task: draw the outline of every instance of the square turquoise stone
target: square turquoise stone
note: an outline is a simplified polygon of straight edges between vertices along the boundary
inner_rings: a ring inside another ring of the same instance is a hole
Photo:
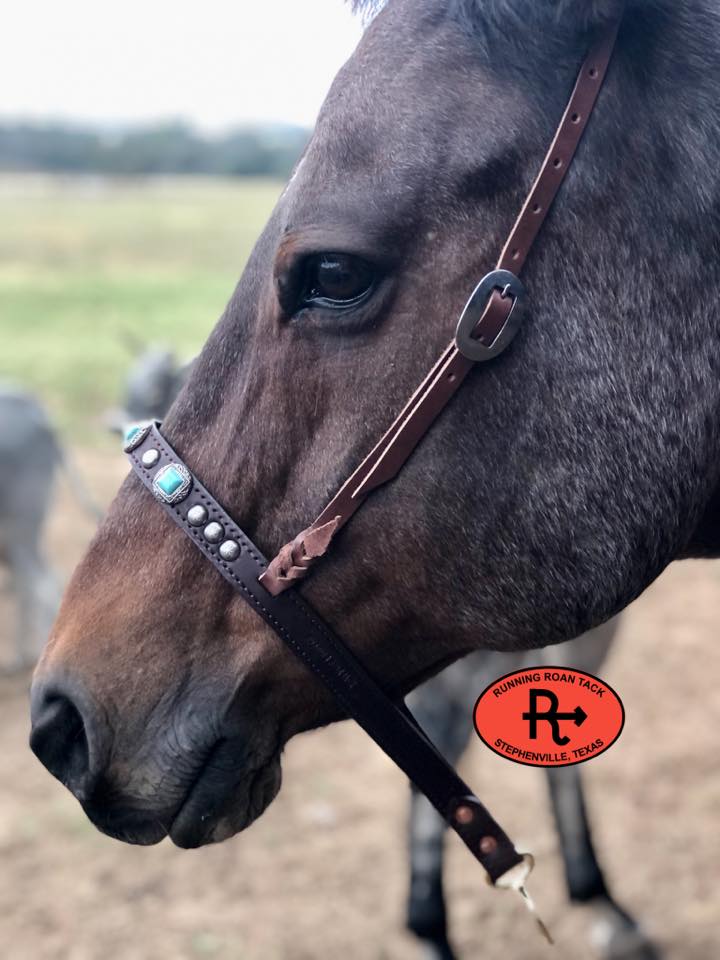
[[[180,463],[171,463],[161,469],[154,477],[152,487],[156,496],[164,502],[170,504],[175,504],[183,500],[188,494],[192,486],[192,478],[186,467]]]
[[[163,471],[162,475],[157,478],[155,482],[157,486],[167,497],[171,497],[178,491],[185,481],[183,475],[175,468],[171,466]]]

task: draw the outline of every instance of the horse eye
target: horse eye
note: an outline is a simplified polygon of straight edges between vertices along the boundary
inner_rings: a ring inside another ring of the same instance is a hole
[[[345,254],[327,253],[311,257],[306,262],[304,283],[303,306],[313,305],[340,308],[351,306],[360,302],[371,292],[375,279],[373,267],[361,258]]]

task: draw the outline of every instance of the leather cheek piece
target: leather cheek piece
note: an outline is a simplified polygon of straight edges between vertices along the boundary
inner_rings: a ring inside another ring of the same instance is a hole
[[[327,552],[332,537],[315,549],[307,546],[308,537],[334,520],[333,535],[348,522],[372,490],[394,478],[462,383],[473,365],[451,342],[381,440],[350,477],[313,523],[280,551],[261,580],[269,593],[278,594],[306,576],[315,562]],[[564,180],[591,115],[610,62],[620,23],[619,19],[609,23],[591,49],[579,73],[567,107],[537,177],[502,250],[496,269],[517,273],[521,270]],[[499,335],[515,302],[497,290],[492,290],[485,311],[473,331],[487,346]]]

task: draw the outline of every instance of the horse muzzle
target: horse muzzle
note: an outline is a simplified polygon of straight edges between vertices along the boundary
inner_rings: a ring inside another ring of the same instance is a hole
[[[191,727],[177,715],[172,723],[156,724],[162,731],[152,737],[152,722],[145,727],[145,738],[138,741],[136,755],[122,759],[107,713],[99,707],[81,686],[66,677],[38,674],[32,684],[30,747],[47,769],[75,796],[94,825],[107,835],[125,842],[144,845],[154,844],[168,836],[179,847],[192,848],[226,839],[254,822],[274,798],[280,787],[279,749],[260,751],[236,730],[227,737],[205,728]]]

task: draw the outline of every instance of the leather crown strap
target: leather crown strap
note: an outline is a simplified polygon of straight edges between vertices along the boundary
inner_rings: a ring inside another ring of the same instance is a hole
[[[618,27],[615,22],[606,29],[584,62],[569,104],[546,159],[498,262],[498,270],[482,281],[470,299],[459,324],[455,341],[450,344],[390,429],[311,527],[280,552],[270,566],[257,548],[164,439],[156,424],[135,428],[127,435],[125,448],[136,474],[174,521],[218,571],[281,638],[295,655],[325,683],[342,709],[358,723],[421,790],[485,869],[493,884],[521,889],[529,864],[474,793],[438,752],[403,704],[390,698],[352,653],[299,594],[286,588],[303,576],[312,560],[323,554],[334,534],[350,517],[373,489],[393,478],[441,410],[451,398],[475,362],[495,356],[512,339],[514,307],[522,289],[517,276],[561,184],[592,110],[610,59]]]

